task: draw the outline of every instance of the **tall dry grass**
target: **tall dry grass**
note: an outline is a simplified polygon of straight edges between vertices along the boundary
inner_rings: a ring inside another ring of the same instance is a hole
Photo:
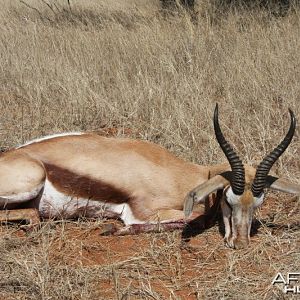
[[[129,128],[132,137],[150,140],[161,144],[183,158],[203,164],[211,164],[224,161],[224,157],[215,140],[212,127],[212,114],[215,103],[219,102],[221,123],[228,138],[238,150],[245,162],[255,165],[280,141],[287,129],[289,121],[287,109],[292,108],[300,121],[299,99],[300,95],[300,12],[296,7],[283,17],[276,18],[267,11],[253,8],[250,12],[230,10],[224,15],[217,12],[210,1],[204,1],[197,5],[197,23],[192,23],[188,15],[182,14],[165,17],[159,13],[159,1],[136,0],[94,1],[71,1],[71,12],[66,1],[49,1],[51,8],[42,1],[34,0],[24,1],[27,5],[16,0],[10,1],[1,0],[0,17],[0,127],[1,147],[7,148],[39,136],[57,132],[119,128],[118,135]],[[32,235],[25,245],[14,238],[9,229],[1,238],[2,274],[11,274],[11,283],[0,278],[0,295],[11,295],[12,299],[59,299],[95,299],[95,281],[102,279],[114,269],[96,268],[68,268],[64,265],[49,263],[47,254],[54,238],[51,230]],[[209,292],[197,278],[191,283],[198,299],[239,299],[234,292],[243,283],[249,292],[261,274],[246,270],[244,274],[235,273],[244,256],[239,254],[230,254],[225,267],[218,273],[219,283]],[[299,266],[299,241],[299,231],[272,238],[265,227],[261,237],[262,244],[248,253],[248,260],[255,256],[255,261],[263,266],[273,261],[267,252],[274,248],[285,251],[289,240],[293,243],[289,258],[276,263],[265,280],[265,286],[271,282],[270,274],[284,264],[285,270]],[[296,182],[300,180],[299,149],[299,131],[296,135],[290,147],[274,167],[275,172]],[[128,293],[125,299],[161,299],[161,295],[151,289],[151,278],[144,273],[138,276],[142,293]],[[244,299],[251,299],[282,295],[270,289],[244,295]],[[118,275],[108,275],[114,277],[116,292],[115,297],[123,299],[118,289]],[[144,260],[135,263],[131,270],[139,272]],[[166,252],[174,243],[173,239],[164,245]],[[210,273],[206,284],[212,283],[214,279]],[[170,299],[181,299],[173,293]],[[53,280],[57,290],[51,290]],[[209,248],[210,253],[215,253],[216,249]],[[181,252],[173,250],[179,258]],[[147,260],[152,254],[147,252]],[[199,259],[198,264],[206,264]]]

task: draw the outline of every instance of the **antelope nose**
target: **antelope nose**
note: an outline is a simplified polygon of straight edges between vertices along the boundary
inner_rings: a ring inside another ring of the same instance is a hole
[[[249,243],[249,240],[247,239],[238,239],[234,241],[234,248],[237,249],[243,249],[247,247]]]

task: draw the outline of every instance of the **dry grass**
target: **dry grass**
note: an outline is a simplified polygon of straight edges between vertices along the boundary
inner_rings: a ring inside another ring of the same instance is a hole
[[[104,132],[150,140],[162,144],[181,157],[200,163],[215,163],[224,161],[224,156],[218,147],[213,135],[211,118],[214,105],[218,101],[221,106],[221,119],[226,135],[238,149],[245,162],[256,165],[278,142],[288,127],[287,107],[292,107],[299,119],[300,75],[300,12],[297,8],[282,18],[275,18],[266,11],[236,12],[232,10],[222,17],[216,13],[210,1],[203,1],[198,8],[198,23],[193,25],[185,14],[164,19],[159,13],[159,1],[136,0],[92,1],[72,1],[72,13],[64,1],[50,8],[41,1],[35,0],[26,1],[33,9],[17,1],[1,1],[0,17],[0,118],[1,147],[7,148],[35,137],[56,132],[100,129]],[[300,261],[299,200],[280,194],[271,194],[259,215],[261,225],[249,249],[241,251],[225,250],[218,228],[214,227],[191,240],[192,248],[181,248],[180,232],[129,237],[100,237],[97,228],[104,222],[46,223],[40,232],[24,234],[13,227],[1,227],[0,248],[0,297],[7,299],[189,299],[240,299],[288,299],[271,282],[277,271],[299,271]],[[300,143],[298,132],[292,144],[274,167],[274,172],[296,182],[300,181],[299,149]]]

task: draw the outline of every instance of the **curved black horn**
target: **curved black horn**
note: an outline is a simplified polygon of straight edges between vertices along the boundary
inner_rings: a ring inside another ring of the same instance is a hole
[[[244,167],[242,162],[236,153],[231,146],[226,140],[221,130],[218,119],[218,104],[216,104],[213,122],[214,120],[214,127],[215,135],[220,146],[228,160],[231,167],[233,176],[232,177],[231,184],[232,190],[234,194],[239,195],[243,194],[245,187],[245,172]]]
[[[291,142],[295,132],[296,124],[296,119],[294,114],[292,110],[290,109],[289,108],[290,118],[291,116],[291,121],[289,129],[285,137],[277,147],[270,153],[264,158],[257,168],[255,177],[252,184],[252,192],[253,196],[258,197],[263,191],[266,185],[266,180],[269,172],[272,166],[283,153],[289,145]]]

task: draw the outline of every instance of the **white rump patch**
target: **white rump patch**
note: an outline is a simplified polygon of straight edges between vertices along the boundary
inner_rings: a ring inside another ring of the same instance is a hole
[[[27,146],[31,144],[36,143],[47,140],[52,139],[57,137],[72,136],[76,136],[85,134],[86,133],[78,132],[72,132],[68,133],[62,133],[50,135],[43,137],[35,139],[25,143],[26,144],[21,145],[15,148],[18,149]]]

